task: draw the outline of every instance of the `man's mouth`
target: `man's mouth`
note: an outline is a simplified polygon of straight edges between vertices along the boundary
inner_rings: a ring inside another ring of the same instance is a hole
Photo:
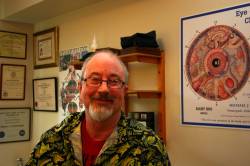
[[[94,97],[90,98],[93,99],[91,100],[99,104],[108,104],[113,103],[113,97]]]
[[[113,103],[113,100],[108,100],[98,99],[94,99],[94,101],[101,104],[112,103]]]

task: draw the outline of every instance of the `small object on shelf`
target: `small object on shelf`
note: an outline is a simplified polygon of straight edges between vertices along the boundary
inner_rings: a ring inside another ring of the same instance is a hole
[[[147,127],[152,128],[150,129],[155,130],[154,117],[154,112],[128,112],[128,118],[130,119],[134,119],[140,122],[146,126]]]
[[[95,50],[98,51],[102,50],[107,49],[111,50],[117,54],[120,55],[120,49],[109,47],[105,47],[103,48],[99,48]]]

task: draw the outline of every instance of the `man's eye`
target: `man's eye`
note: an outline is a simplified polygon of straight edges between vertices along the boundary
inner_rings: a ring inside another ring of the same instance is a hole
[[[98,78],[91,78],[90,80],[93,82],[100,82],[100,79]]]
[[[110,80],[108,81],[112,84],[117,84],[121,81],[117,80]]]

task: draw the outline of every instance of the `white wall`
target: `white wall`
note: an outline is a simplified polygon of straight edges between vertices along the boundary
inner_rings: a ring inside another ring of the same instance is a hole
[[[23,60],[24,59],[18,59],[0,58],[0,64],[22,64],[26,65],[26,79],[25,96],[25,100],[0,100],[0,108],[4,108],[25,107],[32,107],[32,78],[33,72],[32,74],[33,66],[32,42],[33,30],[33,25],[29,24],[14,23],[12,22],[0,21],[0,29],[9,31],[16,32],[26,33],[28,35],[27,46],[28,44],[27,51],[27,59]],[[16,165],[16,159],[21,157],[25,159],[29,156],[26,156],[30,153],[31,143],[30,141],[26,141],[28,142],[2,143],[0,145],[0,165],[3,166],[12,166]]]

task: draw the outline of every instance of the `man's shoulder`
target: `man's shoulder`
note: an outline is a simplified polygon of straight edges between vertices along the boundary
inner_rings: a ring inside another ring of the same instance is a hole
[[[63,165],[80,165],[80,164],[76,159],[75,161],[74,153],[71,142],[69,140],[69,135],[80,122],[82,115],[82,113],[73,113],[68,116],[61,122],[45,132],[41,137],[39,141],[34,148],[32,152],[29,160],[26,165],[41,165],[41,163],[46,163],[46,165],[58,165],[58,163],[62,164]]]
[[[97,163],[101,163],[100,165],[106,165],[102,163],[106,163],[111,166],[113,163],[121,165],[128,165],[128,163],[132,163],[135,165],[166,165],[167,159],[167,155],[165,147],[162,141],[152,129],[148,128],[139,122],[135,120],[131,119],[126,119],[124,115],[118,123],[118,138],[116,143],[111,145],[107,150],[102,153],[101,158],[99,158]],[[110,154],[117,154],[111,156]]]
[[[76,112],[69,115],[63,120],[62,121],[51,128],[44,133],[43,134],[41,138],[44,139],[50,137],[56,137],[62,135],[67,135],[73,132],[73,129],[80,123],[82,115],[82,113],[78,112]]]
[[[123,121],[121,126],[118,132],[119,132],[120,137],[127,138],[127,140],[126,141],[138,143],[140,143],[141,146],[149,147],[150,146],[164,146],[162,141],[159,137],[153,130],[139,122],[133,119],[123,119]]]

